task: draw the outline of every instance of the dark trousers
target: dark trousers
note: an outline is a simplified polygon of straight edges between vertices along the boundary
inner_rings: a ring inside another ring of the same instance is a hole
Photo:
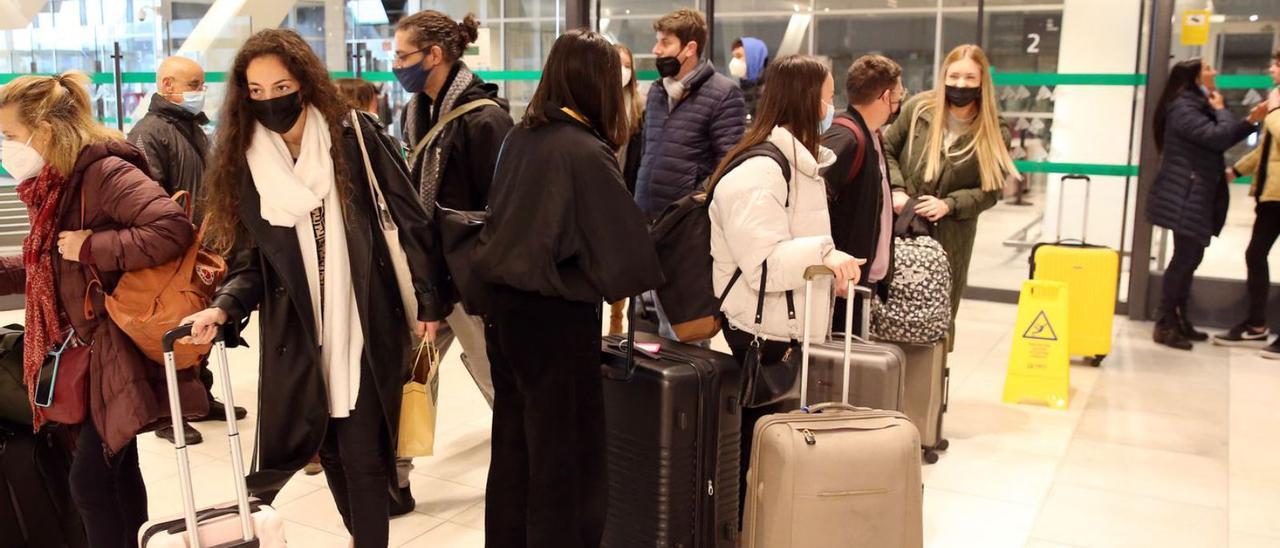
[[[745,498],[748,491],[746,476],[749,468],[756,423],[766,415],[793,410],[799,408],[798,401],[784,401],[773,405],[757,408],[743,408],[742,413],[740,458],[740,474],[739,505],[740,519],[745,508]],[[754,337],[749,333],[728,326],[722,331],[736,361],[742,365]],[[776,363],[782,360],[790,344],[786,342],[761,340],[762,363]],[[738,520],[741,526],[742,520]]]
[[[1162,309],[1164,314],[1171,314],[1175,308],[1185,307],[1188,300],[1195,271],[1203,260],[1206,246],[1196,238],[1179,235],[1174,232],[1174,251],[1173,256],[1164,273],[1162,299]]]
[[[1280,233],[1280,202],[1264,202],[1258,204],[1255,209],[1256,215],[1251,238],[1245,254],[1247,269],[1247,287],[1249,302],[1249,311],[1246,323],[1253,327],[1266,327],[1266,311],[1271,281],[1269,271],[1268,256]]]
[[[104,453],[103,441],[91,421],[86,421],[81,427],[70,472],[71,494],[84,524],[90,546],[94,548],[113,548],[136,547],[138,530],[148,519],[146,490],[139,464],[136,438],[109,459]]]
[[[356,407],[347,418],[331,418],[320,452],[320,459],[327,481],[347,530],[353,536],[355,548],[385,548],[388,543],[389,526],[390,474],[395,472],[389,468],[389,439],[381,405],[371,372],[366,366],[362,371]]]
[[[214,396],[212,390],[214,382],[214,375],[208,365],[209,360],[206,358],[198,365],[198,375],[201,382],[205,388],[209,402],[214,402]]]
[[[491,459],[486,496],[486,546],[492,548],[555,547],[597,548],[602,539],[607,501],[605,422],[600,364],[600,311],[597,304],[572,302],[502,287],[494,289],[486,322],[486,336],[495,390]]]

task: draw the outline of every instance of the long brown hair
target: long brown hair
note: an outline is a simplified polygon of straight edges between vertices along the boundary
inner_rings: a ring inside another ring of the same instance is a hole
[[[621,146],[628,138],[621,82],[621,62],[614,48],[603,35],[588,29],[573,29],[560,36],[553,45],[544,66],[543,75],[531,99],[521,123],[522,127],[535,128],[548,123],[547,109],[563,107],[574,111],[588,120],[594,128],[616,148]]]
[[[336,88],[330,81],[327,69],[310,47],[295,31],[286,29],[266,29],[251,36],[237,53],[227,77],[227,89],[215,140],[214,156],[202,186],[207,223],[205,238],[210,248],[222,252],[230,250],[237,236],[239,223],[237,209],[241,196],[241,185],[249,170],[245,156],[251,142],[256,120],[249,109],[249,94],[246,70],[252,60],[271,55],[278,56],[300,86],[298,91],[304,104],[318,109],[329,125],[336,189],[342,198],[348,197],[351,184],[343,154],[342,137],[344,120],[350,110],[338,95]]]
[[[934,121],[926,138],[925,155],[917,159],[916,164],[924,163],[924,180],[933,181],[940,174],[943,156],[949,152],[943,150],[944,132],[947,126],[946,87],[946,73],[951,65],[963,59],[970,59],[980,66],[982,95],[978,103],[978,114],[973,123],[974,137],[966,148],[956,154],[964,157],[975,155],[978,161],[982,190],[990,192],[1003,188],[1005,174],[1017,174],[1016,169],[1003,138],[989,61],[980,46],[967,44],[955,47],[942,63],[942,72],[937,76],[934,90],[926,96],[910,121],[907,151],[913,150],[912,143],[916,135],[916,123],[923,113],[931,109],[934,113]]]
[[[614,46],[617,51],[626,55],[632,61],[632,68],[629,82],[622,82],[624,105],[629,106],[628,127],[627,135],[635,135],[640,129],[645,107],[644,98],[638,91],[638,81],[636,73],[636,65],[633,53],[625,44],[617,43]]]
[[[0,107],[15,106],[19,121],[45,142],[43,158],[63,176],[70,176],[82,150],[86,146],[125,138],[120,132],[102,126],[94,120],[88,89],[90,78],[81,71],[70,71],[54,76],[22,76],[0,87]]]
[[[817,156],[821,140],[819,106],[823,85],[830,72],[826,65],[814,57],[803,55],[789,55],[780,58],[769,64],[765,70],[764,80],[770,83],[764,88],[753,124],[739,143],[726,154],[709,181],[708,190],[720,179],[731,162],[744,151],[767,140],[776,126],[784,126],[812,155]]]

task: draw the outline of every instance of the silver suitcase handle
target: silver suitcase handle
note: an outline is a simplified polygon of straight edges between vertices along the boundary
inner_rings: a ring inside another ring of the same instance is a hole
[[[842,404],[849,404],[849,383],[851,375],[851,347],[854,337],[852,329],[853,323],[853,312],[855,300],[860,297],[866,301],[860,320],[863,334],[869,334],[870,318],[869,309],[872,292],[869,288],[858,286],[851,279],[848,283],[847,294],[851,296],[846,299],[844,348],[843,357],[844,372],[842,386]],[[801,409],[806,409],[808,405],[809,352],[810,340],[810,317],[812,313],[812,286],[815,279],[830,276],[834,277],[834,273],[825,265],[812,265],[805,270],[804,277],[806,282],[805,301],[805,317],[803,321],[802,358],[800,400]]]
[[[173,350],[176,342],[192,333],[192,325],[183,325],[167,332],[163,337],[164,363],[172,424],[174,429],[174,441],[177,457],[181,491],[189,548],[201,548],[187,448],[185,441],[185,429],[176,375],[177,371]],[[246,483],[233,394],[226,352],[226,341],[239,341],[237,327],[233,322],[218,327],[213,350],[219,357],[220,380],[223,401],[226,407],[226,420],[231,457],[233,480],[237,496],[238,512],[242,528],[242,539],[246,542],[253,541],[255,535]]]

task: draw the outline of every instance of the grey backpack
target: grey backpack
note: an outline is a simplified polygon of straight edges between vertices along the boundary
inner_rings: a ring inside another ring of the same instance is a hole
[[[941,340],[947,335],[951,322],[951,296],[952,279],[947,254],[940,244],[928,234],[928,227],[914,213],[916,200],[912,199],[904,208],[894,227],[894,270],[885,301],[873,306],[871,331],[875,338],[887,341],[926,344]]]

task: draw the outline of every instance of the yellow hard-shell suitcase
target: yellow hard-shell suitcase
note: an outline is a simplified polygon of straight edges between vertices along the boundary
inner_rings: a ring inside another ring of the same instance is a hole
[[[1087,357],[1092,365],[1098,366],[1111,351],[1120,259],[1118,251],[1107,247],[1088,244],[1082,241],[1061,241],[1056,243],[1038,244],[1032,250],[1030,261],[1032,279],[1064,282],[1068,285],[1070,335],[1067,349],[1071,355]],[[1063,176],[1064,185],[1068,180],[1083,180],[1087,186],[1090,178],[1082,175]],[[1086,204],[1088,194],[1086,185]]]

